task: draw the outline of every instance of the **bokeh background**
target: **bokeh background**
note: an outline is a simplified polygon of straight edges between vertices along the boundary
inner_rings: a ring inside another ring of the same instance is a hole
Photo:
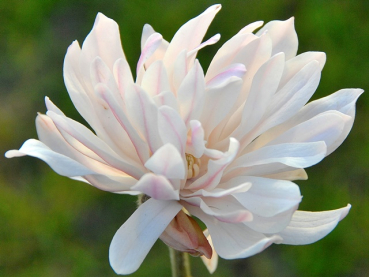
[[[48,95],[68,116],[83,122],[73,106],[64,87],[62,73],[63,59],[67,48],[76,38],[81,44],[91,29],[97,12],[101,12],[117,21],[120,27],[124,49],[130,65],[134,69],[140,53],[139,47],[141,31],[144,24],[149,23],[169,41],[183,23],[200,13],[215,2],[206,0],[187,1],[69,0],[1,0],[0,5],[0,153],[19,147],[27,138],[36,138],[34,123],[36,112],[45,112],[43,97]],[[135,209],[135,198],[103,192],[81,183],[57,175],[44,162],[28,157],[6,160],[1,153],[0,162],[0,276],[116,276],[108,264],[108,248],[114,233]],[[358,100],[356,121],[350,135],[340,148],[321,163],[308,169],[309,180],[298,182],[304,197],[299,209],[315,211],[333,209],[352,203],[351,212],[330,235],[315,244],[304,246],[273,245],[262,253],[247,259],[230,261],[220,260],[218,269],[212,276],[369,276],[369,171],[369,96],[365,94]],[[223,37],[217,45],[208,47],[198,55],[202,65],[206,68],[219,46],[250,22],[258,20],[270,21],[276,19],[285,20],[294,15],[300,44],[299,53],[311,50],[326,52],[328,57],[319,88],[313,98],[323,97],[342,88],[358,87],[369,90],[369,1],[304,1],[284,0],[278,1],[235,0],[231,1],[217,1],[224,5],[208,31],[207,38],[220,31]],[[167,247],[159,240],[134,276],[171,276]],[[198,258],[192,258],[193,276],[210,276]]]

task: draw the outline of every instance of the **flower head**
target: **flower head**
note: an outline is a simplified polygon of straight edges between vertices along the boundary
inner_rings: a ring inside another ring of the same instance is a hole
[[[174,248],[195,255],[205,255],[204,262],[214,271],[217,255],[227,259],[244,258],[260,252],[273,243],[296,244],[312,243],[327,235],[348,212],[350,205],[337,210],[322,212],[310,212],[296,211],[301,199],[299,187],[291,181],[307,178],[304,168],[314,165],[335,150],[347,136],[354,121],[356,100],[363,91],[359,89],[343,89],[325,98],[307,103],[317,87],[326,58],[322,52],[308,52],[296,55],[298,42],[293,19],[270,22],[253,34],[264,22],[256,22],[246,26],[218,49],[205,75],[196,55],[200,49],[219,40],[221,35],[216,35],[202,43],[203,37],[221,5],[214,5],[182,26],[169,43],[149,25],[144,26],[141,43],[142,52],[137,64],[135,81],[123,53],[117,23],[99,13],[92,30],[85,40],[81,48],[76,40],[68,49],[64,63],[64,81],[70,96],[76,108],[91,127],[93,131],[68,117],[46,97],[47,114],[38,114],[36,123],[39,140],[28,139],[20,149],[6,152],[7,157],[29,155],[42,159],[61,175],[85,182],[100,189],[116,193],[137,195],[144,194],[148,198],[121,227],[114,236],[110,248],[110,262],[116,273],[127,274],[136,271],[158,237]],[[199,226],[191,216],[199,218],[207,227],[203,234]]]

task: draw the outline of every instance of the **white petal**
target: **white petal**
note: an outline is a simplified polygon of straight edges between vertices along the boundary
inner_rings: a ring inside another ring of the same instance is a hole
[[[89,66],[94,58],[98,56],[108,65],[108,67],[112,70],[114,62],[121,58],[125,58],[122,48],[120,38],[119,27],[115,21],[107,17],[101,13],[98,13],[93,27],[91,31],[85,40],[82,46],[83,58],[81,65]]]
[[[163,106],[159,108],[158,124],[159,128],[159,133],[164,144],[165,143],[169,143],[175,146],[181,155],[183,155],[185,151],[185,147],[187,135],[187,130],[185,125],[183,121],[178,112],[171,108],[167,106]]]
[[[153,33],[147,40],[143,49],[140,56],[139,60],[137,64],[136,72],[137,76],[137,83],[141,83],[142,78],[142,74],[144,73],[147,68],[145,65],[145,63],[154,53],[161,44],[162,42],[162,35],[158,33]]]
[[[191,137],[187,138],[186,147],[186,153],[190,154],[197,158],[199,158],[203,155],[205,150],[204,129],[203,129],[200,121],[195,120],[191,120],[190,123]]]
[[[257,124],[264,114],[271,100],[273,95],[276,91],[283,71],[284,63],[284,54],[282,53],[274,56],[259,69],[254,78],[252,84],[247,100],[243,108],[241,125],[237,134],[237,137],[240,138],[250,130]]]
[[[133,78],[128,62],[124,59],[120,59],[115,62],[115,63],[113,67],[113,73],[123,102],[125,103],[125,93],[127,89],[127,87],[133,84],[134,82]]]
[[[192,50],[198,46],[201,42],[211,22],[221,7],[221,5],[213,5],[203,12],[203,13],[187,22],[177,31],[169,45],[166,53],[164,57],[164,62],[168,69],[171,63],[175,60],[177,56],[181,51],[185,49],[188,51]]]
[[[263,132],[285,121],[296,114],[307,102],[313,94],[318,86],[321,74],[319,65],[317,61],[312,61],[304,67],[294,76],[288,81],[286,85],[273,96],[271,104],[268,108],[263,121],[258,128],[258,134]]]
[[[320,212],[314,212],[296,211],[288,227],[283,231],[278,234],[283,238],[283,244],[301,245],[313,243],[323,238],[335,228],[339,221],[343,219],[348,213],[352,205],[348,205],[345,207],[340,209],[328,211]]]
[[[313,165],[321,161],[325,156],[327,148],[323,141],[317,141],[319,142],[303,143],[289,143],[266,146],[246,154],[238,158],[227,168],[227,172],[240,167],[248,167],[258,165],[273,163],[282,163],[289,166],[299,168],[305,168]]]
[[[211,216],[222,222],[232,223],[247,222],[252,221],[253,219],[252,213],[244,208],[240,203],[231,196],[225,196],[220,198],[199,198],[200,202],[200,207],[202,211]]]
[[[299,55],[293,58],[292,58],[286,62],[284,70],[279,87],[280,88],[281,88],[299,71],[306,65],[312,61],[317,61],[321,70],[322,70],[325,64],[326,60],[326,54],[323,52],[316,52],[310,51],[312,52],[306,52]]]
[[[293,181],[296,180],[307,180],[308,178],[306,171],[303,169],[297,169],[295,170],[289,171],[273,174],[266,175],[263,177],[267,178],[276,179]]]
[[[150,66],[144,74],[143,77],[141,84],[141,87],[152,97],[159,94],[164,91],[170,91],[171,88],[169,82],[166,70],[162,62],[163,61],[157,61],[150,65]]]
[[[139,191],[155,199],[160,200],[179,200],[179,192],[175,190],[171,183],[163,176],[157,175],[150,173],[146,173],[131,189],[134,191]]]
[[[263,21],[257,21],[252,23],[251,23],[241,29],[238,34],[252,33],[254,30],[262,26],[263,25]]]
[[[157,174],[163,175],[171,179],[183,179],[185,176],[185,165],[181,155],[178,151],[176,147],[169,143],[167,143],[156,151],[148,160],[145,164],[145,167],[149,169],[153,172]]]
[[[10,150],[5,153],[5,157],[9,158],[25,156],[26,155],[32,156],[40,159],[47,163],[54,171],[60,175],[70,177],[81,176],[91,174],[95,174],[95,172],[87,168],[81,164],[70,158],[66,156],[53,151],[43,143],[37,140],[33,139],[28,139],[22,146],[19,150]]]
[[[244,65],[239,63],[235,63],[237,64],[232,64],[224,69],[223,71],[218,74],[210,80],[206,82],[206,85],[208,89],[213,87],[217,87],[221,85],[223,83],[228,81],[229,83],[229,79],[234,76],[237,77],[242,78],[246,72],[246,69]]]
[[[187,125],[190,120],[195,119],[199,119],[203,107],[204,101],[204,97],[205,85],[203,71],[198,61],[196,60],[194,65],[183,81],[178,90],[178,101],[180,104],[180,109],[182,117],[186,124]]]
[[[158,127],[158,109],[153,100],[149,96],[142,88],[136,85],[130,87],[127,91],[126,96],[127,103],[131,103],[127,107],[128,112],[130,120],[134,125],[136,130],[139,130],[146,140],[149,146],[151,153],[153,153],[162,146],[162,142],[159,134]]]
[[[179,112],[179,108],[176,96],[170,91],[164,91],[159,94],[155,96],[152,98],[155,102],[158,107],[165,106],[171,107],[173,109],[178,112]]]
[[[92,175],[86,175],[82,177],[91,185],[101,190],[117,193],[121,193],[130,194],[136,195],[140,193],[132,193],[131,189],[137,182],[137,180],[131,177],[127,176],[122,176],[118,177],[114,176],[108,176],[99,174],[96,174]]]
[[[288,210],[296,206],[301,200],[301,196],[299,188],[297,185],[289,181],[278,180],[249,176],[246,180],[252,184],[250,189],[246,192],[235,194],[234,197],[247,209],[253,213],[265,217],[270,217]]]
[[[114,236],[109,249],[109,256],[110,264],[117,274],[131,274],[137,270],[153,245],[167,226],[177,213],[181,210],[182,206],[175,201],[159,201],[154,199],[150,199],[142,204],[119,229]]]
[[[206,215],[197,208],[187,205],[186,208],[190,213],[200,218],[206,225],[211,236],[214,247],[219,256],[225,259],[245,258],[256,254],[262,251],[273,243],[278,243],[282,241],[281,237],[276,235],[274,236],[267,237],[260,233],[254,231],[242,223],[234,224],[221,222],[212,217]]]
[[[142,174],[144,169],[138,164],[132,163],[132,161],[127,162],[121,157],[116,154],[104,141],[99,138],[83,125],[66,117],[58,115],[51,111],[48,111],[47,114],[53,121],[56,126],[66,140],[73,139],[80,143],[99,157],[111,166],[116,168],[138,179]],[[74,141],[69,141],[72,143]]]
[[[141,162],[145,162],[149,157],[149,149],[147,143],[140,137],[138,133],[132,125],[128,118],[126,113],[115,97],[113,95],[108,88],[108,87],[102,84],[98,84],[95,89],[97,93],[110,109],[113,115],[117,121],[124,130],[128,135],[141,161]]]
[[[273,50],[272,55],[276,54],[280,52],[284,52],[287,60],[296,56],[298,45],[298,40],[296,32],[294,26],[294,18],[292,17],[285,21],[277,21],[279,20],[269,22],[265,25],[258,31],[256,35],[261,36],[266,30],[271,37],[273,45]]]
[[[207,139],[213,130],[231,111],[236,101],[242,87],[242,79],[235,77],[231,77],[225,82],[215,87],[208,88],[205,94],[204,108],[203,109],[200,121],[202,122],[206,136],[204,137]]]

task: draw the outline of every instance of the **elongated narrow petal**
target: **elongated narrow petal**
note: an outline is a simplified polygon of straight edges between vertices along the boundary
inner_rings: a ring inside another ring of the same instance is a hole
[[[118,230],[114,236],[109,249],[109,256],[110,264],[117,274],[130,274],[137,270],[153,245],[167,226],[177,213],[181,210],[182,206],[175,201],[163,201],[152,199],[150,199],[142,204],[122,226]]]
[[[181,85],[178,90],[178,100],[180,104],[180,108],[182,117],[186,124],[187,125],[189,121],[195,119],[199,119],[204,102],[204,95],[205,87],[204,76],[203,71],[198,61],[196,60],[195,64],[183,81]]]
[[[11,150],[7,151],[5,155],[7,158],[18,157],[27,155],[35,157],[40,159],[46,162],[54,171],[63,176],[72,177],[77,176],[81,176],[91,174],[95,174],[95,172],[87,168],[81,164],[75,161],[68,157],[53,151],[43,143],[37,140],[33,139],[28,139],[22,146],[19,150]]]
[[[301,245],[313,243],[323,238],[335,228],[339,221],[343,219],[348,213],[352,205],[348,205],[345,207],[340,209],[328,211],[320,212],[312,212],[296,211],[292,218],[290,223],[288,227],[283,231],[278,234],[283,238],[283,244]]]
[[[199,158],[204,154],[205,150],[204,130],[202,127],[201,122],[200,122],[196,120],[191,120],[190,123],[190,130],[191,136],[187,138],[186,147],[186,153],[190,154],[197,158]]]
[[[177,111],[167,106],[163,106],[159,108],[158,124],[159,132],[163,143],[169,143],[175,146],[180,155],[184,155],[186,140],[187,132],[186,127],[184,122],[180,116]]]
[[[176,57],[181,51],[185,49],[189,51],[193,49],[198,46],[201,42],[211,22],[215,16],[217,12],[221,9],[221,5],[213,5],[203,12],[203,13],[189,21],[180,28],[175,35],[170,43],[164,58],[164,62],[167,67],[174,61]]]
[[[151,153],[154,153],[162,144],[159,133],[157,124],[158,116],[158,109],[154,102],[142,88],[137,85],[134,85],[127,91],[126,96],[127,101],[131,104],[127,105],[127,109],[129,116],[130,120],[133,124],[136,130],[140,131],[149,146]]]
[[[293,17],[285,21],[272,21],[268,23],[262,28],[257,32],[257,35],[262,35],[266,30],[271,37],[273,44],[273,51],[272,55],[283,51],[286,55],[286,60],[294,57],[297,53],[298,41],[297,35],[294,26],[294,19]]]

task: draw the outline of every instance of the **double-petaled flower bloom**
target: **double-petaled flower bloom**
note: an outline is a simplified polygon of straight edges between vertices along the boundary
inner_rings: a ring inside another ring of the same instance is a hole
[[[348,212],[350,205],[337,210],[321,212],[296,211],[301,199],[299,187],[291,181],[307,178],[304,168],[314,165],[335,150],[348,135],[354,120],[356,99],[363,91],[359,89],[343,89],[325,98],[307,103],[317,87],[326,58],[322,52],[308,52],[297,55],[298,42],[293,19],[270,22],[253,34],[263,23],[256,22],[246,26],[219,49],[205,74],[196,56],[199,49],[219,41],[219,33],[202,43],[203,37],[220,6],[216,4],[182,26],[169,43],[149,25],[144,26],[141,43],[142,52],[137,65],[135,81],[124,55],[117,24],[102,14],[98,14],[92,30],[85,40],[81,48],[76,40],[68,49],[64,64],[64,78],[67,89],[75,107],[91,127],[93,131],[68,117],[46,97],[47,114],[38,114],[36,123],[39,140],[28,139],[19,150],[8,151],[6,157],[29,155],[42,159],[61,175],[85,182],[102,190],[125,194],[145,194],[142,204],[115,234],[110,247],[110,262],[116,273],[127,274],[136,271],[158,237],[175,249],[202,256],[209,268],[215,270],[217,254],[226,259],[244,258],[258,253],[273,243],[294,244],[309,244],[327,235]],[[199,218],[208,228],[203,232],[192,216]]]

